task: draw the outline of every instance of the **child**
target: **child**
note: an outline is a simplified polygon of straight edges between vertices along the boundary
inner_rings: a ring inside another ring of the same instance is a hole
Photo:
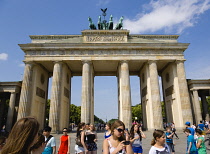
[[[161,130],[155,130],[153,134],[153,138],[154,137],[151,143],[152,147],[150,149],[149,154],[170,154],[170,149],[166,143],[165,145],[165,133]]]
[[[185,153],[189,154],[188,153],[192,154],[196,154],[196,150],[197,152],[194,142],[194,137],[195,136],[191,135],[191,133],[189,129],[185,129],[184,132],[186,134],[187,138],[187,152]]]
[[[198,136],[197,143],[196,141],[196,146],[198,150],[198,154],[206,154],[206,147],[204,143],[205,140],[203,136],[202,135],[202,131],[200,129],[196,129],[195,131],[197,136]]]
[[[174,154],[175,150],[174,149],[173,138],[174,132],[171,132],[171,128],[169,127],[166,128],[166,134],[165,132],[166,136],[166,142],[170,149],[172,153],[173,154]]]

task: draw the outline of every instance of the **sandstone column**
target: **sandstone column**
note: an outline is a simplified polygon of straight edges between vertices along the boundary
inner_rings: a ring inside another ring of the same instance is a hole
[[[120,115],[119,119],[124,122],[126,128],[131,128],[132,121],[131,104],[131,95],[130,84],[129,69],[128,62],[126,61],[121,61],[119,67],[119,82],[120,102]]]
[[[151,99],[153,110],[154,129],[162,129],[163,127],[162,110],[160,98],[160,94],[159,85],[158,77],[157,66],[156,61],[150,61],[148,62],[149,64],[149,71],[150,77],[151,93]]]
[[[17,120],[24,117],[29,115],[30,111],[30,102],[31,90],[32,84],[31,86],[32,78],[32,74],[33,64],[31,63],[26,63],[25,66],[23,81],[22,86],[20,98],[19,104],[18,115]]]
[[[197,90],[193,90],[193,103],[195,116],[196,124],[199,124],[200,122],[200,120],[202,120],[201,110],[200,105],[199,99],[198,92]]]
[[[91,112],[90,114],[91,110],[91,62],[89,61],[83,61],[82,76],[82,97],[81,101],[82,99],[81,106],[81,122],[90,123],[91,121]]]
[[[11,129],[13,121],[14,110],[15,106],[16,94],[15,92],[12,92],[10,96],[9,106],[8,110],[7,121],[6,126],[6,130],[9,132]]]
[[[201,100],[203,108],[203,119],[207,120],[208,122],[209,120],[208,107],[208,103],[206,99],[206,96],[203,92],[201,95]],[[200,120],[202,120],[201,118]]]
[[[62,66],[62,62],[58,61],[57,60],[54,64],[53,75],[52,82],[51,99],[50,107],[49,120],[49,126],[52,127],[52,131],[50,132],[54,133],[59,131],[59,114],[60,108],[59,104],[60,102],[61,82]]]
[[[190,104],[190,100],[188,90],[186,78],[185,73],[184,64],[184,60],[178,60],[176,61],[177,67],[177,74],[179,87],[180,95],[180,102],[182,110],[181,113],[182,111],[183,121],[185,123],[187,121],[193,122],[191,106]]]
[[[94,73],[92,65],[91,66],[91,108],[90,123],[93,124],[94,124]]]

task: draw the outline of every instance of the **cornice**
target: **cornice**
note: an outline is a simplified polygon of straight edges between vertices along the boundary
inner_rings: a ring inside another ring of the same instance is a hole
[[[173,40],[177,40],[179,36],[180,35],[139,35],[133,34],[128,36],[133,38],[137,37],[136,38],[151,39],[162,39]]]
[[[29,37],[33,40],[53,40],[62,39],[66,39],[78,37],[83,37],[80,35],[29,35]]]
[[[140,49],[153,50],[171,50],[169,49],[176,50],[183,50],[183,51],[187,49],[189,45],[189,43],[98,43],[92,44],[94,43],[30,43],[26,44],[19,44],[22,50],[26,51],[29,50],[111,50],[109,49],[116,50],[136,50]]]

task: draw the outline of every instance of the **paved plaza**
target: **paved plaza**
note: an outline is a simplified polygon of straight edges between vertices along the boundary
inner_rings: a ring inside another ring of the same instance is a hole
[[[175,143],[175,148],[176,154],[184,154],[186,149],[186,138],[185,134],[181,131],[178,131],[177,133],[179,137],[179,139],[174,139]],[[147,138],[142,140],[143,142],[143,152],[144,154],[148,154],[151,146],[150,144],[153,137],[152,138],[152,133],[154,133],[150,131],[146,131],[144,132],[147,137]],[[101,154],[102,152],[102,145],[104,138],[104,134],[105,133],[102,132],[98,133],[98,143],[97,141],[98,149],[98,154]],[[75,139],[76,133],[75,131],[68,134],[71,138],[71,154],[73,154],[75,153],[74,149],[75,143]],[[54,134],[54,135],[56,139],[57,148],[58,150],[59,142],[59,137],[63,134],[56,135],[58,134]]]

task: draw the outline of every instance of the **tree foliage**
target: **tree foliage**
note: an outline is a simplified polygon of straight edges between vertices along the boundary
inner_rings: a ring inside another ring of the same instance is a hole
[[[81,106],[77,106],[73,104],[71,104],[70,107],[70,112],[69,123],[73,123],[78,124],[82,121],[80,121],[81,119]],[[46,119],[49,119],[50,105],[50,99],[48,99],[46,106]],[[98,118],[95,114],[94,117],[94,122],[97,123],[105,123],[102,119]],[[48,121],[45,122],[48,123]]]
[[[107,122],[109,123],[111,124],[114,123],[115,120],[118,120],[116,119],[112,119]]]
[[[70,113],[69,122],[72,123],[79,124],[80,123],[81,115],[81,106],[77,106],[73,104],[71,104],[70,107]]]
[[[138,105],[132,106],[132,121],[134,121],[135,120],[140,122],[141,120],[142,122],[142,109],[140,104],[136,104]]]

